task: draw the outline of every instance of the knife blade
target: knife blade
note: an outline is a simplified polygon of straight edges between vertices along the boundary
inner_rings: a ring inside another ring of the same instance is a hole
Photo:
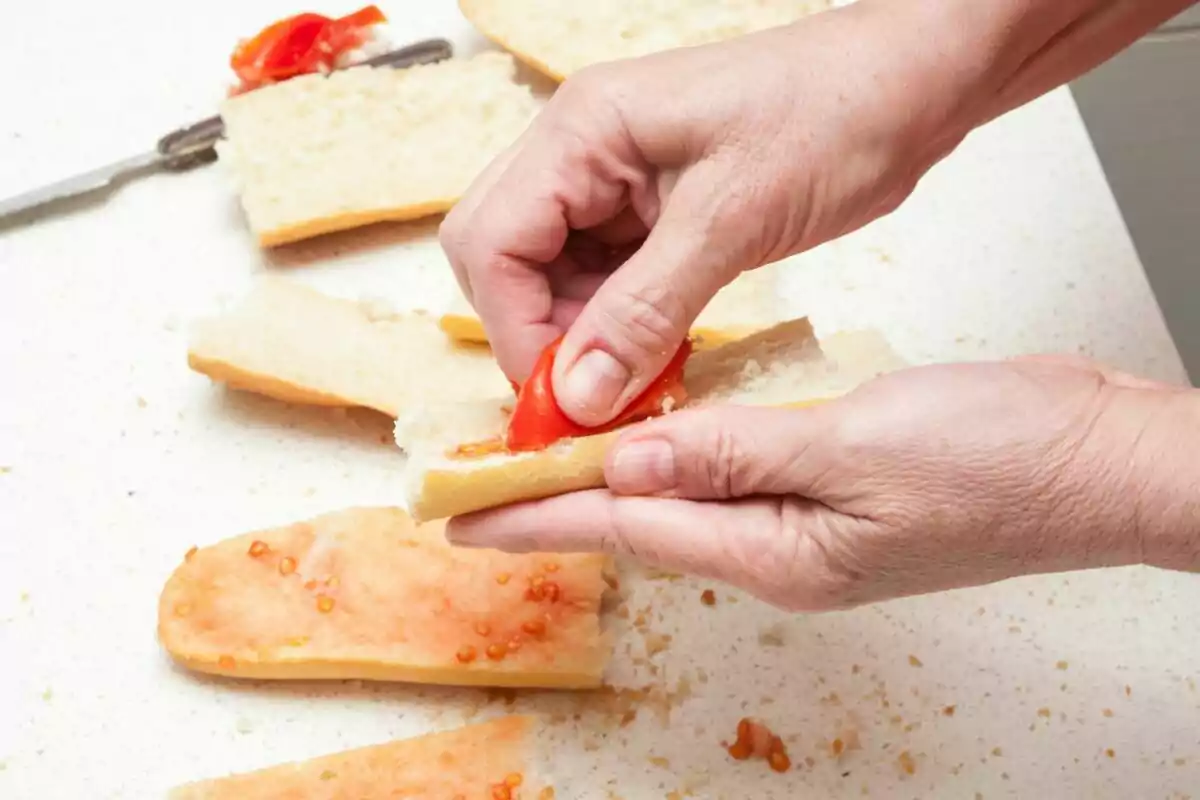
[[[0,222],[8,221],[25,213],[57,201],[79,196],[117,185],[126,179],[154,171],[182,171],[215,161],[217,157],[215,144],[224,134],[224,125],[220,116],[216,115],[176,130],[160,138],[152,150],[98,168],[0,201]],[[453,56],[452,44],[443,39],[430,39],[364,60],[345,68],[362,66],[402,68],[444,60]]]

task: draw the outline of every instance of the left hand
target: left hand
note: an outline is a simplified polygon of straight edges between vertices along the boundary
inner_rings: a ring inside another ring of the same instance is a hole
[[[609,453],[606,474],[609,489],[576,493],[455,518],[446,529],[452,543],[517,551],[607,551],[632,554],[656,565],[728,581],[786,609],[821,610],[989,582],[1022,574],[1154,561],[1158,547],[1169,549],[1173,511],[1181,500],[1171,487],[1171,456],[1190,463],[1169,423],[1179,402],[1196,403],[1191,392],[1139,379],[1075,358],[1033,358],[1000,363],[942,365],[911,369],[884,376],[833,402],[804,409],[725,407],[683,411],[631,427]]]

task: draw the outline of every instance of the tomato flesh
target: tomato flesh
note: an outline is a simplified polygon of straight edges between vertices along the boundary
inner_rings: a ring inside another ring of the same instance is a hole
[[[369,27],[386,21],[384,14],[372,4],[349,15],[335,19],[320,14],[302,13],[274,23],[249,40],[239,45],[231,56],[230,65],[241,82],[237,91],[242,92],[298,76],[332,69],[339,56],[362,43]]]
[[[507,449],[514,452],[541,450],[563,439],[607,432],[630,423],[665,413],[668,397],[677,405],[686,401],[686,391],[683,382],[683,368],[692,351],[692,342],[686,339],[661,374],[613,420],[601,426],[589,427],[577,424],[565,415],[557,403],[552,386],[552,370],[555,357],[562,341],[561,337],[543,351],[527,381],[520,389],[508,427],[505,442]]]

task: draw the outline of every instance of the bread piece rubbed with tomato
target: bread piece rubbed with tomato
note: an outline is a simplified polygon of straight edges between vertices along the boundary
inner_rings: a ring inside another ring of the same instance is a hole
[[[611,647],[598,619],[611,561],[604,555],[505,554],[496,551],[453,548],[447,543],[441,524],[416,525],[401,509],[353,508],[285,526],[244,534],[188,553],[162,589],[158,612],[158,638],[170,656],[187,669],[231,677],[280,680],[352,679],[469,686],[584,689],[600,686]]]
[[[167,800],[282,800],[286,798],[332,799],[337,798],[425,798],[443,800],[454,798],[553,798],[553,794],[530,771],[528,756],[532,719],[522,716],[510,716],[464,727],[318,757],[306,761],[283,764],[251,772],[187,784],[171,791]]]
[[[396,421],[396,443],[409,454],[404,477],[408,510],[418,520],[438,519],[511,503],[604,486],[604,457],[620,430],[566,439],[537,452],[489,452],[475,443],[504,441],[515,401],[511,397],[482,402],[430,404],[412,409]],[[873,331],[835,333],[819,344],[806,318],[786,322],[727,345],[694,353],[685,365],[682,383],[687,395],[686,408],[730,404],[770,406],[803,405],[836,397],[879,375],[905,366],[881,335]]]

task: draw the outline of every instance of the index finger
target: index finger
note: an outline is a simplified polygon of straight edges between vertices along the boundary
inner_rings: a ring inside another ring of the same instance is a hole
[[[489,184],[480,192],[474,206],[460,220],[463,226],[457,253],[470,285],[471,297],[500,366],[512,381],[523,381],[547,344],[565,332],[554,320],[554,295],[545,268],[561,255],[570,231],[592,228],[617,216],[626,207],[632,186],[642,186],[645,169],[633,143],[621,131],[619,117],[595,111],[562,88]]]
[[[560,207],[536,189],[528,192],[505,182],[502,176],[483,199],[470,218],[466,241],[460,253],[471,290],[471,301],[480,318],[497,361],[510,380],[523,383],[542,350],[562,333],[552,320],[554,300],[551,285],[544,266],[561,254],[570,228]],[[509,169],[521,162],[518,157],[510,164]]]

